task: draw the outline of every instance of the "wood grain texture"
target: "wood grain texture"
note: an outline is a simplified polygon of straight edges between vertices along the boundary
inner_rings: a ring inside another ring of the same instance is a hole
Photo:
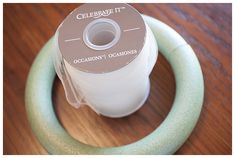
[[[195,129],[192,134],[182,147],[175,154],[231,154],[232,150],[232,85],[232,48],[231,44],[232,24],[232,4],[131,4],[140,12],[154,17],[164,22],[169,25],[182,35],[193,48],[200,61],[204,75],[205,85],[205,99],[200,119]],[[38,52],[45,43],[54,33],[60,23],[78,4],[4,4],[4,23],[3,33],[4,37],[3,60],[4,76],[3,95],[3,148],[4,154],[47,154],[46,150],[40,145],[30,128],[26,115],[24,99],[24,92],[27,76],[31,65]],[[99,116],[86,106],[79,109],[75,109],[67,103],[61,82],[57,78],[54,85],[53,94],[54,107],[57,115],[61,123],[73,137],[83,142],[91,145],[103,147],[124,145],[138,140],[144,137],[157,128],[167,115],[171,108],[175,92],[175,88],[174,77],[171,68],[162,55],[159,55],[158,61],[151,75],[151,92],[147,101],[143,107],[135,113],[130,116],[119,119],[112,119],[101,116]]]

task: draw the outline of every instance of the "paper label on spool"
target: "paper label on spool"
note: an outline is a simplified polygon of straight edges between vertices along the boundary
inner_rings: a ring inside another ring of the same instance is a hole
[[[81,71],[92,73],[105,73],[117,70],[127,65],[135,59],[141,52],[145,42],[146,29],[145,24],[140,14],[134,8],[127,4],[84,4],[79,7],[69,14],[59,27],[57,31],[58,35],[58,43],[60,52],[65,60],[73,67]]]

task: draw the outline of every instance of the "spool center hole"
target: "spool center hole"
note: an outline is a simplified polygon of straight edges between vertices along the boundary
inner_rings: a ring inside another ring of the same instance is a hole
[[[99,22],[101,23],[97,23],[92,26],[88,31],[88,39],[92,44],[100,46],[105,45],[111,42],[112,42],[115,37],[115,31],[116,33],[114,26],[113,27],[110,23],[104,22]]]
[[[118,25],[113,20],[107,19],[97,19],[88,25],[88,26],[85,33],[85,38],[84,40],[87,45],[88,46],[93,49],[100,50],[108,49],[109,48],[116,44],[120,37],[120,29]]]

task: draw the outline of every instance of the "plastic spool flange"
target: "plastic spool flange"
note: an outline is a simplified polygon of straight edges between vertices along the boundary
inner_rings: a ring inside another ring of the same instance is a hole
[[[190,135],[198,120],[202,106],[204,94],[204,86],[203,77],[200,65],[196,56],[191,48],[180,35],[171,28],[163,23],[153,18],[143,15],[145,21],[150,27],[154,34],[158,44],[160,51],[169,62],[174,72],[176,83],[176,93],[174,102],[171,110],[168,115],[159,127],[150,134],[142,139],[138,141],[124,146],[104,148],[90,146],[82,143],[70,136],[58,121],[54,112],[51,97],[51,93],[55,75],[55,71],[53,65],[51,53],[51,40],[44,46],[35,60],[31,68],[28,78],[25,96],[27,113],[30,124],[35,134],[40,142],[50,154],[56,154],[171,154],[175,153]]]

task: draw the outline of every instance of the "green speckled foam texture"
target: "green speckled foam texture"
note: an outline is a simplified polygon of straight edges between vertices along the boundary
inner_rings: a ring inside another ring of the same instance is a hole
[[[33,131],[40,142],[50,154],[172,154],[177,151],[190,135],[198,120],[202,106],[204,94],[204,86],[203,77],[200,65],[192,49],[178,33],[163,23],[153,18],[143,15],[144,20],[150,27],[154,34],[157,41],[160,52],[164,55],[172,67],[176,81],[176,96],[171,110],[166,118],[160,126],[149,135],[134,143],[117,147],[103,148],[95,147],[82,143],[70,136],[60,124],[55,115],[51,96],[53,83],[55,76],[55,71],[53,65],[51,49],[52,49],[52,40],[49,40],[39,53],[32,66],[28,78],[26,88],[25,97],[28,119]]]

